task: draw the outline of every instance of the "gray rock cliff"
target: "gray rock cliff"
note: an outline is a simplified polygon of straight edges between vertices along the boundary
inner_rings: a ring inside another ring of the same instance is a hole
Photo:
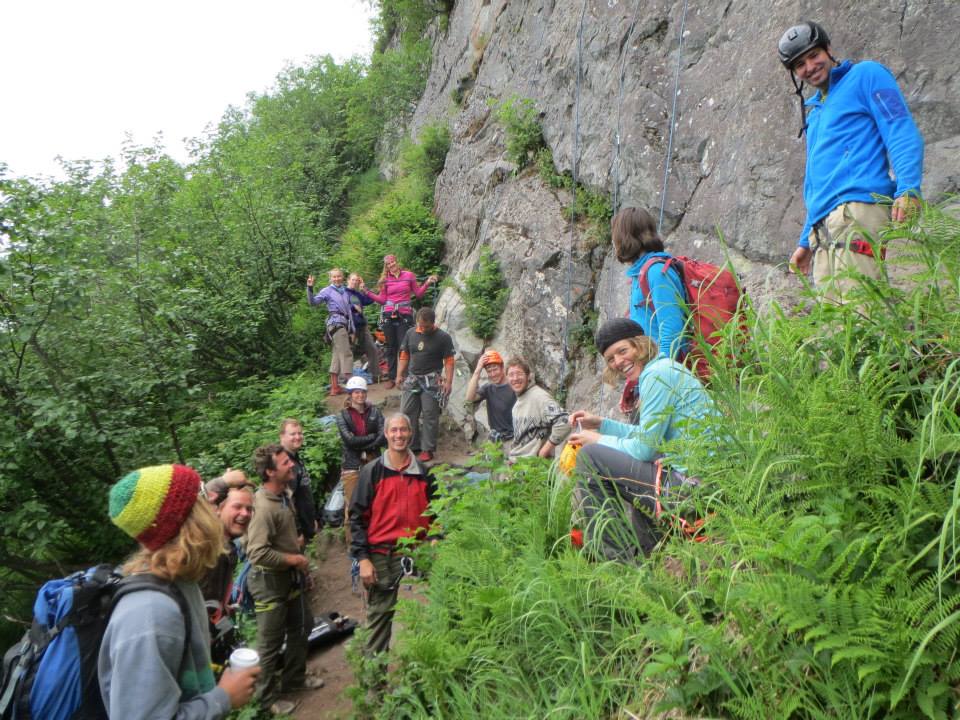
[[[584,225],[566,221],[561,211],[571,203],[570,193],[547,188],[533,169],[518,173],[505,158],[505,136],[488,104],[515,95],[532,99],[540,115],[544,137],[559,170],[577,169],[581,183],[614,199],[615,206],[638,205],[664,214],[663,232],[669,251],[715,261],[729,257],[755,302],[792,301],[800,282],[785,271],[803,223],[804,145],[797,137],[799,114],[790,79],[776,57],[776,43],[784,29],[807,17],[826,26],[837,58],[876,59],[893,70],[926,139],[924,195],[933,201],[960,190],[960,58],[955,50],[960,2],[883,1],[822,3],[752,0],[704,3],[622,0],[457,0],[444,33],[434,29],[434,57],[428,83],[410,124],[414,135],[425,124],[444,122],[451,128],[452,145],[436,187],[436,212],[446,231],[446,257],[456,285],[475,267],[481,246],[489,246],[501,263],[512,294],[492,346],[507,354],[523,354],[533,363],[540,383],[552,391],[567,390],[567,407],[612,407],[614,390],[599,387],[599,361],[570,347],[563,334],[592,307],[604,318],[626,312],[628,284],[609,247],[595,247]],[[465,326],[462,301],[451,287],[438,302],[440,324],[453,333],[461,356],[451,414],[471,431],[472,419],[463,417],[462,392],[482,345]],[[665,200],[662,192],[678,61],[675,126]]]

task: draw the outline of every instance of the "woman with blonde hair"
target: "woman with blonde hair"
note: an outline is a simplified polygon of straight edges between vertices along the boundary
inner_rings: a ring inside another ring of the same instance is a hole
[[[575,432],[567,439],[570,444],[581,446],[577,456],[578,492],[583,501],[587,538],[600,539],[600,552],[608,559],[631,560],[638,549],[648,556],[662,535],[655,521],[660,512],[661,500],[692,482],[681,468],[662,457],[665,443],[685,435],[695,425],[714,413],[714,406],[700,381],[686,368],[674,360],[659,356],[656,344],[644,334],[639,324],[627,318],[615,318],[605,323],[597,332],[596,345],[607,364],[604,379],[610,384],[618,376],[626,380],[625,402],[631,414],[629,423],[606,419],[579,409],[569,416]],[[629,516],[635,538],[631,537],[617,520]]]
[[[101,693],[108,717],[126,720],[168,718],[180,720],[218,720],[250,700],[259,668],[226,671],[217,685],[210,666],[210,642],[206,609],[197,581],[213,568],[223,550],[223,526],[207,502],[197,502],[201,488],[201,477],[191,468],[179,464],[144,468],[128,474],[111,488],[109,500],[110,520],[142,546],[123,566],[124,575],[149,574],[169,587],[155,590],[145,589],[123,595],[113,610],[100,649],[98,672]]]
[[[377,293],[366,291],[367,297],[383,306],[382,316],[383,320],[382,325],[387,343],[386,352],[389,370],[388,380],[386,386],[391,389],[396,381],[398,354],[406,333],[414,326],[412,301],[413,297],[422,298],[429,286],[436,283],[438,279],[436,275],[430,275],[422,285],[418,284],[416,277],[412,271],[402,269],[396,256],[388,253],[384,258],[383,271],[379,279]]]

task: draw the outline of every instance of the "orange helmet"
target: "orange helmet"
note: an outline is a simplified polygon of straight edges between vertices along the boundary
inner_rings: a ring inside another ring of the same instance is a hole
[[[491,350],[486,352],[487,358],[484,367],[494,364],[504,365],[504,360],[498,352],[494,350]]]

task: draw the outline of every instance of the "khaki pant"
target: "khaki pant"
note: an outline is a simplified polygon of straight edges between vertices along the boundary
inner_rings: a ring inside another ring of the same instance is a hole
[[[277,698],[280,692],[288,692],[304,685],[307,653],[307,639],[313,623],[307,596],[302,586],[305,582],[301,574],[291,571],[271,571],[253,567],[248,576],[248,585],[255,602],[257,629],[257,650],[260,656],[261,673],[258,680],[256,694],[263,707],[269,707]],[[286,650],[281,654],[281,649],[286,639]]]
[[[845,297],[860,284],[861,276],[876,280],[881,278],[881,266],[878,258],[848,250],[849,243],[854,240],[864,240],[870,243],[879,257],[881,245],[880,231],[890,222],[890,206],[858,202],[849,202],[836,207],[824,220],[825,232],[821,230],[819,238],[815,229],[809,236],[810,246],[815,252],[813,262],[813,277],[815,286],[825,300],[839,304],[846,302]]]
[[[329,372],[347,376],[352,375],[353,369],[353,357],[349,334],[346,328],[340,326],[332,334],[332,354]]]

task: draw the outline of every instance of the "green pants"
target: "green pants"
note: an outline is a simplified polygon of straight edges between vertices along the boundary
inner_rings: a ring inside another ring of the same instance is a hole
[[[261,673],[259,677],[256,694],[264,707],[269,707],[281,692],[291,691],[303,686],[305,679],[307,648],[307,638],[312,627],[312,619],[306,593],[303,588],[304,581],[300,573],[293,571],[270,571],[254,567],[248,575],[248,585],[255,602],[257,629],[257,650],[260,656]],[[286,650],[281,652],[282,646],[286,640]]]
[[[402,575],[401,556],[376,553],[371,553],[370,558],[376,571],[377,582],[368,589],[367,616],[367,625],[369,632],[366,649],[367,655],[385,652],[389,649],[393,620],[398,594],[399,582]]]

